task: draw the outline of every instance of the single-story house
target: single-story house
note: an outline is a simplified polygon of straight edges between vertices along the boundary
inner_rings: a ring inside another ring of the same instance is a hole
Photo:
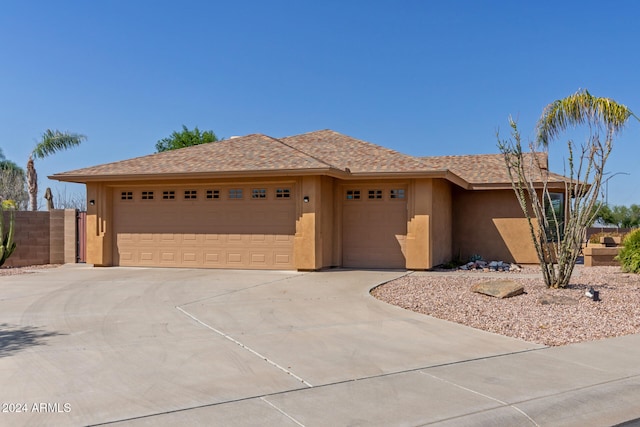
[[[87,184],[87,262],[99,266],[135,266],[313,270],[331,267],[429,269],[456,258],[465,259],[477,253],[487,259],[526,263],[537,263],[527,225],[513,192],[502,155],[415,157],[329,130],[323,130],[282,138],[256,134],[55,174],[50,179]],[[560,196],[564,195],[564,181],[560,175],[549,174]]]

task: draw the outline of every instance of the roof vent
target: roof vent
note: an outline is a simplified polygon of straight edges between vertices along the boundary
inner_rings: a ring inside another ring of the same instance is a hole
[[[240,136],[233,136],[229,137],[229,139],[233,139],[240,138]]]

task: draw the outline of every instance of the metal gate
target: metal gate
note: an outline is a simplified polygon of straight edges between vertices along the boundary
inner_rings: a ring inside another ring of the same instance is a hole
[[[76,262],[81,263],[86,263],[86,221],[87,211],[77,211],[76,218],[76,234],[77,238],[76,247]]]

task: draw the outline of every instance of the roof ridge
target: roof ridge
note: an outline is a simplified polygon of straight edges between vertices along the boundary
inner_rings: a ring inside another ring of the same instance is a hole
[[[292,146],[277,138],[268,136],[272,139],[286,146],[311,158],[321,163],[326,165],[331,168],[339,170],[343,170],[317,157],[298,148]],[[311,133],[313,132],[309,132],[307,133]],[[294,135],[297,136],[299,135]],[[288,137],[283,137],[286,138]]]

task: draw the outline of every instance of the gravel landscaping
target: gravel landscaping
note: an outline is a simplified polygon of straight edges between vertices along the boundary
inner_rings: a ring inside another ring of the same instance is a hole
[[[471,271],[437,272],[414,272],[376,288],[370,293],[376,298],[391,304],[416,312],[491,332],[550,346],[556,346],[579,342],[640,333],[640,275],[623,273],[619,267],[586,267],[578,265],[568,288],[562,289],[547,289],[540,275],[536,278],[539,268],[527,267],[518,273],[493,273],[490,278],[485,274]],[[523,285],[526,293],[514,297],[502,299],[471,292],[470,286],[489,279],[512,280]],[[542,304],[539,299],[551,296],[563,297],[563,304]],[[596,302],[584,295],[590,287],[598,291],[601,300]]]
[[[49,264],[45,265],[36,265],[21,267],[0,267],[0,276],[4,276],[13,275],[34,273],[37,270],[47,269],[60,267],[60,264]]]

